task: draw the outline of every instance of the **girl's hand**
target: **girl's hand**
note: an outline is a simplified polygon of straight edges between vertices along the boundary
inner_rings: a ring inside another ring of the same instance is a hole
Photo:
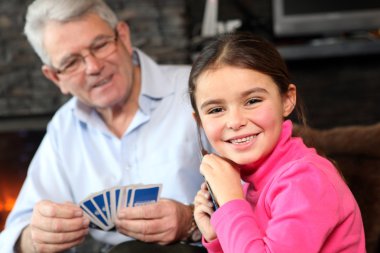
[[[210,222],[211,216],[214,211],[213,210],[213,206],[209,192],[208,192],[206,183],[203,183],[194,200],[194,218],[200,231],[202,234],[205,240],[210,242],[216,238],[216,234]]]
[[[203,157],[200,169],[201,174],[203,174],[206,180],[209,184],[211,188],[217,203],[221,206],[227,202],[236,199],[244,199],[244,195],[242,186],[241,182],[240,171],[236,166],[234,167],[232,163],[214,154],[208,154]]]

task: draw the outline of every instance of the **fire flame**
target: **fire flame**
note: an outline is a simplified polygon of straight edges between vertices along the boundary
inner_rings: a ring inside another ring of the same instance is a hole
[[[16,199],[12,197],[6,196],[5,195],[4,201],[3,199],[0,203],[0,212],[7,212],[7,213],[11,211],[15,203],[15,201]]]
[[[16,199],[21,187],[21,185],[23,178],[20,178],[8,177],[9,180],[6,182],[0,180],[0,232],[4,227],[6,218],[14,206]]]

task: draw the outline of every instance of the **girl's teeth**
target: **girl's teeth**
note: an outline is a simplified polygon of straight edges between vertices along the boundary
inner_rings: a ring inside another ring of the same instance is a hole
[[[247,137],[238,139],[231,140],[231,143],[234,144],[240,144],[245,143],[251,141],[254,137],[255,136],[251,136]]]

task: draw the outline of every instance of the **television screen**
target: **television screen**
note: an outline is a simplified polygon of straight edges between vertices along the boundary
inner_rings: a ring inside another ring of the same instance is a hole
[[[316,35],[338,35],[336,34],[364,31],[369,31],[375,29],[380,29],[380,0],[344,0],[346,1],[337,0],[272,0],[274,33],[277,36],[293,36]]]

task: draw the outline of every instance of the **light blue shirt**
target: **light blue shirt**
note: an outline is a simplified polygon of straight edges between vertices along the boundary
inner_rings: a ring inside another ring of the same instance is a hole
[[[46,134],[30,165],[26,179],[14,207],[7,220],[5,229],[0,235],[0,253],[13,252],[13,247],[23,228],[30,223],[33,208],[37,201],[46,199],[56,202],[70,201],[78,203],[90,194],[110,187],[141,183],[146,184],[159,183],[163,185],[161,197],[173,199],[185,203],[191,203],[203,180],[199,172],[200,157],[196,126],[187,92],[189,66],[168,66],[158,65],[136,48],[142,72],[142,86],[139,101],[139,109],[124,135],[119,139],[108,129],[96,111],[73,98],[58,110],[48,125]],[[105,232],[92,229],[91,234],[97,239],[115,245],[130,238],[115,232]]]

